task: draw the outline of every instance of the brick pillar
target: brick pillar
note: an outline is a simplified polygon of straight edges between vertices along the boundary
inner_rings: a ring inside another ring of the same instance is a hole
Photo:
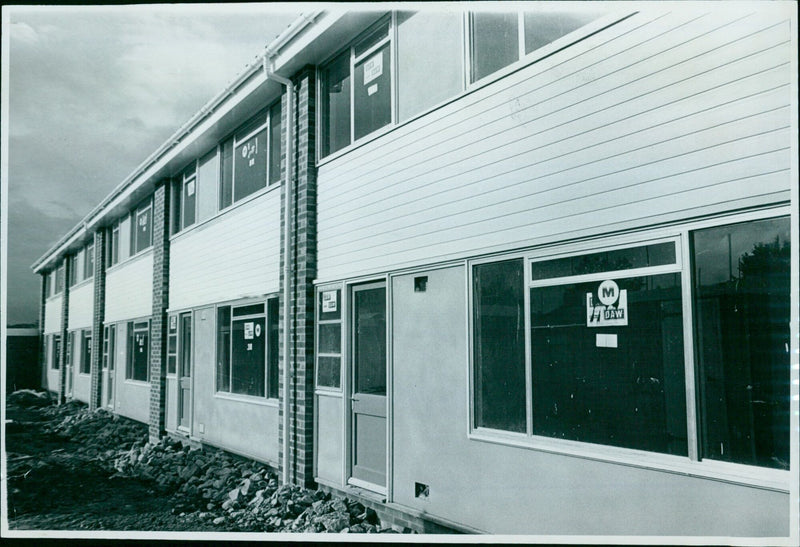
[[[41,274],[40,302],[38,324],[39,337],[38,362],[40,366],[40,388],[47,391],[47,373],[48,369],[47,356],[47,338],[44,333],[44,329],[46,300],[48,296],[46,289],[47,277],[50,273],[46,271]]]
[[[65,254],[62,260],[64,263],[64,267],[62,299],[62,304],[60,334],[61,339],[59,361],[59,376],[58,403],[63,404],[66,400],[66,360],[67,354],[69,303],[69,295],[70,289],[68,281],[71,275],[71,262]]]
[[[314,326],[314,290],[313,281],[316,277],[317,257],[316,206],[315,127],[315,71],[313,67],[306,67],[295,76],[296,106],[296,175],[294,191],[293,231],[293,314],[292,321],[293,343],[293,380],[291,404],[292,478],[295,483],[306,486],[313,483],[313,448]]]
[[[161,180],[153,194],[153,307],[151,321],[150,372],[149,438],[153,442],[157,441],[165,430],[165,382],[166,360],[166,311],[169,301],[168,294],[169,272],[169,180]]]
[[[94,233],[94,270],[93,274],[94,282],[93,307],[92,346],[90,369],[91,379],[89,399],[89,409],[94,410],[101,406],[102,373],[101,369],[103,345],[103,334],[105,291],[105,232],[102,228]]]

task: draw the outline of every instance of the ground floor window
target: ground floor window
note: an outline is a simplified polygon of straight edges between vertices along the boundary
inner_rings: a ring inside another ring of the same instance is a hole
[[[61,335],[51,335],[51,347],[52,351],[50,355],[50,368],[57,371],[60,367]]]
[[[92,335],[90,330],[84,330],[82,334],[81,357],[80,362],[80,372],[84,374],[89,374],[91,370]]]
[[[116,325],[112,324],[113,325],[105,325],[103,332],[103,356],[102,365],[103,369],[114,370],[115,353],[116,331]]]
[[[680,232],[660,240],[558,254],[525,256],[472,264],[473,427],[683,456],[696,453],[699,458],[788,470],[790,378],[789,342],[790,246],[787,216]],[[686,396],[689,382],[696,385],[697,402]]]
[[[342,319],[341,310],[342,303],[341,290],[337,288],[326,288],[318,290],[317,301],[317,324],[316,349],[317,369],[316,382],[318,387],[333,388],[338,389],[341,385]]]
[[[149,340],[150,322],[148,321],[128,322],[127,326],[128,330],[128,355],[126,371],[126,379],[141,381],[148,381],[149,377],[149,351],[150,347]]]
[[[278,298],[269,298],[266,303],[247,304],[236,306],[221,306],[217,308],[217,391],[260,397],[277,397],[278,359],[278,346],[277,339],[278,327]]]

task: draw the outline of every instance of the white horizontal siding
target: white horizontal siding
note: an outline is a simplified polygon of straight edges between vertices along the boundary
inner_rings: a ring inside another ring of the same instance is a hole
[[[44,333],[47,334],[56,334],[60,333],[61,327],[62,303],[62,297],[61,295],[48,299],[45,304]]]
[[[70,289],[69,302],[68,329],[88,328],[92,327],[93,322],[94,300],[94,282],[91,281],[79,286],[74,287]]]
[[[115,267],[106,274],[105,322],[111,322],[137,318],[152,315],[152,309],[153,255],[151,250]]]
[[[280,223],[280,191],[275,189],[173,239],[170,249],[170,309],[182,309],[221,301],[266,294],[279,291]]]
[[[407,266],[651,224],[735,208],[788,200],[790,187],[791,51],[789,22],[782,16],[721,10],[690,13],[683,11],[673,14],[639,14],[554,55],[495,82],[320,167],[318,175],[318,280],[330,280]]]

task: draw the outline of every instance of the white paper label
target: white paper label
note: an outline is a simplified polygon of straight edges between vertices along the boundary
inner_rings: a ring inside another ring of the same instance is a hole
[[[252,322],[247,322],[245,323],[244,324],[244,339],[249,340],[254,338],[254,323]]]
[[[324,291],[322,294],[322,313],[337,312],[337,291]]]
[[[597,293],[599,302],[595,304],[593,293],[586,293],[587,327],[593,327],[616,326],[628,326],[627,290],[620,290],[617,284],[612,280],[606,280],[599,285]]]
[[[368,95],[370,96],[374,94],[378,91],[378,85],[376,84],[374,84],[370,86],[369,87],[367,91],[368,91]]]
[[[187,196],[193,196],[195,192],[195,181],[193,180],[187,183]]]
[[[616,334],[596,334],[596,347],[617,348],[618,346],[618,338]]]
[[[382,75],[382,65],[383,53],[379,52],[364,63],[364,85],[368,84],[369,82]]]

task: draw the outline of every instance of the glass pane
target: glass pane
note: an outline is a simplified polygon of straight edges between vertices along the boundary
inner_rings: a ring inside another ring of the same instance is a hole
[[[463,87],[462,26],[462,16],[459,12],[431,11],[419,12],[402,12],[398,13],[398,73],[397,78],[399,114],[401,122],[461,92]]]
[[[601,17],[605,13],[598,11],[588,11],[582,7],[580,9],[566,10],[562,8],[557,10],[545,10],[538,12],[524,12],[525,52],[529,53],[554,41]]]
[[[277,398],[279,394],[279,361],[280,357],[279,350],[279,298],[270,298],[267,303],[267,308],[268,342],[268,397],[273,398]]]
[[[318,351],[321,353],[341,353],[341,323],[334,323],[332,324],[319,324],[319,334]]]
[[[192,350],[191,343],[192,319],[190,314],[181,315],[181,354],[180,358],[181,366],[181,376],[188,377],[191,375],[191,356]]]
[[[390,123],[391,119],[391,97],[390,58],[388,44],[355,66],[354,109],[354,131],[356,140]]]
[[[281,105],[280,101],[271,107],[270,112],[270,140],[269,163],[269,183],[271,184],[280,181],[281,177]]]
[[[227,140],[222,144],[221,153],[220,196],[220,210],[232,204],[233,190],[233,138]]]
[[[177,356],[173,354],[174,355],[168,355],[167,360],[167,373],[170,374],[175,374],[177,365],[176,366],[177,360]]]
[[[116,341],[116,325],[111,325],[109,335],[109,348],[108,367],[110,371],[113,371],[115,367],[116,351],[115,345]]]
[[[233,321],[231,332],[232,355],[231,378],[231,392],[244,395],[265,396],[265,321],[262,317]]]
[[[90,373],[91,365],[92,339],[91,335],[84,335],[83,342],[81,361],[81,373]]]
[[[237,317],[249,315],[260,314],[264,314],[264,304],[254,304],[252,305],[242,306],[233,308],[233,317]]]
[[[790,353],[790,225],[788,217],[720,227],[694,232],[693,243],[696,325],[701,384],[703,456],[712,459],[782,469],[789,469]]]
[[[541,261],[531,263],[532,280],[537,280],[614,271],[622,271],[630,269],[675,264],[676,260],[675,244],[670,242],[573,256],[557,259]]]
[[[523,262],[521,258],[507,261],[476,265],[473,270],[474,308],[475,426],[519,432],[526,432],[526,401]]]
[[[234,202],[266,186],[266,177],[267,155],[266,143],[267,131],[264,129],[242,143],[237,145],[234,157]]]
[[[355,57],[359,56],[388,36],[390,21],[388,18],[380,24],[367,36],[355,45]]]
[[[474,82],[518,60],[519,56],[518,15],[514,13],[473,13],[472,18],[472,81]]]
[[[137,253],[149,247],[152,242],[152,210],[148,208],[143,211],[137,213],[136,234],[136,251]]]
[[[331,357],[319,356],[317,361],[318,367],[317,385],[327,387],[336,388],[340,388],[341,365],[341,361],[339,357]]]
[[[85,269],[84,278],[88,279],[94,275],[94,244],[87,246],[85,257]]]
[[[321,153],[324,157],[350,144],[351,139],[350,126],[350,51],[348,50],[338,56],[321,71],[321,103],[322,145]]]
[[[219,172],[219,168],[218,157],[215,149],[209,154],[201,160],[197,175],[197,220],[202,221],[214,215],[217,210],[217,192]]]
[[[60,367],[61,340],[59,336],[54,336],[54,345],[52,367],[54,369],[59,369]]]
[[[217,364],[216,371],[217,383],[216,381],[217,391],[230,392],[230,307],[226,306],[218,308],[217,317]]]
[[[385,288],[371,289],[353,291],[354,308],[353,312],[354,322],[353,352],[356,392],[380,395],[386,395],[386,355]]]
[[[533,396],[533,433],[537,435],[679,455],[688,455],[687,444],[680,273],[617,279],[612,303],[602,289],[608,281],[531,288],[531,349]],[[625,321],[597,322],[595,312],[602,304],[625,310]]]
[[[183,220],[182,227],[185,228],[195,223],[196,207],[196,198],[197,194],[196,189],[196,180],[193,178],[183,183]]]
[[[134,332],[133,339],[133,345],[131,349],[132,357],[132,365],[131,378],[135,380],[147,381],[148,370],[149,342],[149,337],[147,331]]]
[[[341,315],[341,291],[337,289],[333,290],[321,290],[318,295],[318,319],[322,321],[329,320],[340,319]]]

